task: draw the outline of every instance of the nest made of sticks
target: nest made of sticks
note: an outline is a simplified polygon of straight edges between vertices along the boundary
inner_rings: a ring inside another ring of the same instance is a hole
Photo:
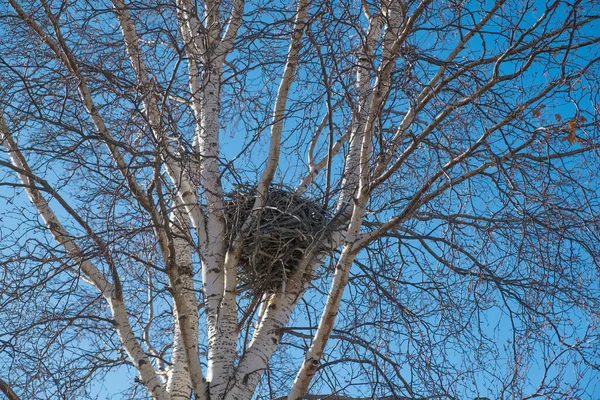
[[[246,284],[255,292],[274,291],[280,289],[287,279],[297,270],[298,264],[308,251],[319,251],[319,244],[325,236],[329,215],[322,205],[315,200],[297,194],[292,190],[283,186],[272,186],[267,193],[264,206],[253,210],[257,195],[256,186],[239,186],[229,194],[225,212],[228,240],[232,241],[238,234],[242,245],[242,254],[240,259],[239,280],[242,284]],[[249,222],[244,230],[244,225],[249,218]]]

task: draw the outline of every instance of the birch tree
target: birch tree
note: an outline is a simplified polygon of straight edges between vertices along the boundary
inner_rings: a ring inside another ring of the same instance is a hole
[[[481,399],[580,398],[597,392],[600,362],[600,192],[599,177],[600,10],[596,1],[380,1],[139,0],[7,0],[0,7],[0,390],[9,400],[115,398],[170,400],[263,399]],[[266,215],[286,216],[292,225],[278,225]],[[278,245],[264,251],[266,240]],[[235,203],[246,211],[235,214]]]

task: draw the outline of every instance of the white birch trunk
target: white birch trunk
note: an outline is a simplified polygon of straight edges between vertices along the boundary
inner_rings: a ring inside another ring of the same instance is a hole
[[[122,30],[126,49],[139,84],[141,86],[145,110],[153,135],[163,150],[161,156],[167,171],[176,188],[179,201],[185,208],[191,221],[197,229],[198,236],[201,243],[205,243],[207,239],[204,229],[204,218],[200,210],[195,188],[191,185],[188,175],[176,162],[166,133],[163,129],[156,96],[148,70],[143,60],[139,47],[139,41],[135,27],[128,10],[122,0],[113,0],[114,8]],[[189,320],[183,321],[179,319],[182,337],[187,354],[187,360],[190,371],[190,375],[196,397],[203,398],[206,392],[206,383],[199,363],[197,351],[197,334],[195,340],[193,332],[198,326],[192,327]],[[171,284],[175,291],[175,301],[178,305],[177,309],[187,314],[188,311],[176,271],[169,271]]]
[[[173,334],[173,347],[171,360],[172,366],[168,369],[167,384],[166,389],[170,400],[189,400],[191,395],[192,389],[191,379],[187,365],[186,349],[181,332],[180,324],[177,318],[175,318],[175,324]]]
[[[208,378],[211,383],[211,397],[222,398],[226,393],[233,374],[234,358],[236,353],[237,327],[237,312],[235,306],[235,277],[240,248],[236,246],[227,254],[224,271],[216,269],[212,275],[219,274],[215,279],[227,278],[222,285],[215,285],[217,289],[222,288],[221,295],[212,292],[208,298],[207,314],[209,319],[209,357]],[[284,71],[274,107],[269,152],[267,164],[259,181],[254,209],[263,207],[266,193],[275,173],[278,163],[285,112],[288,96],[297,64],[303,30],[307,15],[308,1],[300,0]],[[215,77],[220,78],[222,61],[212,68],[218,71],[212,75],[209,70],[203,80],[202,127],[199,139],[201,156],[207,155],[207,161],[216,163],[218,144],[219,88],[220,82],[215,82]],[[273,329],[259,329],[257,335],[271,336],[271,343],[279,341],[272,337]],[[218,169],[207,164],[208,175],[205,179],[211,179]],[[220,234],[222,239],[225,232],[215,225],[210,231]],[[211,328],[210,320],[214,317],[218,318],[214,323],[215,329]],[[239,14],[241,3],[237,2],[234,6]],[[226,34],[226,39],[231,28],[237,30],[236,26],[230,25]],[[214,307],[219,307],[217,316],[213,316]],[[244,370],[244,366],[238,366],[237,370]],[[227,42],[222,42],[223,46],[227,46]],[[207,294],[212,288],[207,287]],[[206,196],[211,196],[210,190]],[[235,378],[232,383],[237,384]],[[215,242],[220,239],[215,237]],[[276,307],[274,303],[270,307]]]
[[[279,161],[281,142],[281,137],[283,129],[285,117],[285,111],[288,99],[288,94],[294,79],[294,76],[298,61],[299,52],[301,48],[301,42],[308,12],[308,0],[299,0],[297,7],[295,20],[285,65],[282,77],[274,105],[269,148],[267,163],[259,181],[257,192],[257,197],[254,209],[260,208],[264,203],[264,196],[275,174]]]
[[[224,208],[222,191],[220,181],[220,169],[218,165],[219,147],[220,86],[222,58],[217,58],[209,71],[204,71],[203,76],[201,125],[197,133],[198,153],[201,158],[201,177],[208,206],[208,245],[210,253],[203,263],[203,278],[209,342],[207,378],[210,383],[210,397],[218,399],[222,398],[233,370],[236,352],[237,327],[235,287],[226,289],[226,278],[236,274],[237,266],[226,262],[229,255],[225,256],[225,228],[222,213]]]
[[[349,215],[353,203],[352,199],[356,192],[359,182],[359,172],[360,152],[363,140],[366,121],[372,98],[372,89],[371,80],[373,68],[373,60],[376,43],[380,35],[383,22],[380,14],[378,13],[370,17],[369,25],[365,42],[360,49],[358,54],[356,78],[357,94],[356,108],[353,113],[353,119],[351,125],[351,131],[349,141],[349,149],[345,161],[342,181],[341,192],[337,202],[336,213],[343,215]]]
[[[19,179],[25,187],[28,197],[56,241],[62,246],[72,259],[79,267],[85,276],[85,281],[90,283],[98,289],[109,305],[119,339],[134,366],[138,370],[142,382],[154,399],[159,400],[168,400],[167,394],[134,333],[129,321],[127,311],[124,304],[120,290],[120,282],[110,283],[102,272],[88,259],[82,257],[83,252],[66,231],[45,199],[35,187],[36,183],[25,159],[8,131],[8,127],[0,109],[0,141],[4,146],[17,173]],[[113,279],[118,279],[114,270]]]
[[[207,378],[210,383],[210,398],[222,398],[232,375],[236,353],[237,327],[237,315],[235,289],[239,251],[233,250],[225,254],[225,231],[224,222],[221,215],[224,208],[218,161],[219,154],[220,106],[222,67],[226,55],[232,48],[242,17],[244,1],[237,0],[233,3],[230,18],[223,38],[219,43],[218,36],[218,8],[216,4],[206,5],[206,24],[200,35],[201,26],[194,13],[194,7],[189,1],[180,0],[178,18],[181,35],[188,44],[186,48],[192,106],[197,123],[194,144],[195,155],[198,160],[200,180],[208,206],[207,232],[202,266],[203,285],[209,344]],[[202,60],[203,70],[200,71],[196,60]]]
[[[139,46],[139,39],[128,9],[122,0],[113,0],[112,2],[122,31],[126,49],[133,68],[142,91],[145,110],[151,129],[156,141],[161,145],[161,158],[164,163],[166,170],[176,189],[180,204],[184,206],[192,223],[197,230],[198,238],[201,243],[207,240],[204,228],[205,221],[199,205],[195,187],[191,183],[187,172],[182,170],[176,161],[173,150],[168,137],[162,126],[155,90],[147,67],[144,62]]]
[[[222,191],[219,179],[220,171],[217,163],[219,144],[218,140],[220,105],[220,87],[221,67],[216,67],[217,70],[205,75],[202,86],[199,79],[200,72],[195,61],[196,53],[188,48],[188,62],[189,82],[192,99],[191,105],[197,122],[194,143],[194,160],[199,168],[200,184],[206,189],[204,194],[207,199],[209,215],[206,228],[205,239],[200,243],[203,255],[202,264],[202,276],[208,332],[208,362],[207,379],[210,383],[211,396],[219,397],[221,392],[225,390],[229,372],[233,367],[235,351],[235,338],[225,337],[224,333],[217,328],[217,324],[224,323],[219,318],[219,309],[223,304],[225,283],[223,266],[225,234],[221,213],[223,209]],[[193,43],[199,42],[198,46],[202,46],[202,41],[198,41],[190,26],[197,26],[197,22],[189,11],[180,13],[180,31],[186,42]],[[235,324],[225,322],[223,328],[227,331],[235,330]],[[235,309],[235,298],[224,305]],[[215,64],[222,63],[222,59],[218,59]]]
[[[359,55],[357,78],[359,104],[350,140],[350,148],[346,161],[342,191],[337,206],[337,211],[343,215],[348,214],[352,205],[351,216],[345,238],[346,244],[337,263],[329,294],[315,336],[293,383],[288,400],[295,400],[306,394],[310,383],[319,366],[324,350],[333,328],[352,264],[356,255],[352,250],[352,244],[359,235],[369,195],[369,180],[371,157],[373,126],[378,111],[384,102],[389,86],[389,73],[385,73],[395,61],[395,53],[389,49],[398,35],[397,27],[393,23],[399,23],[399,4],[393,4],[387,11],[387,26],[383,42],[381,73],[371,90],[370,77],[374,45],[381,32],[381,23],[378,16],[371,17],[366,43]],[[349,200],[356,195],[353,202]]]
[[[177,209],[174,216],[171,226],[176,271],[171,274],[174,280],[171,285],[179,299],[174,302],[174,325],[172,359],[172,365],[168,373],[167,390],[170,400],[184,400],[189,399],[193,388],[187,354],[198,356],[198,306],[193,281],[193,271],[192,250],[186,228],[188,224],[183,212]],[[190,337],[188,341],[184,339],[184,335]],[[190,346],[185,348],[187,342]],[[183,304],[183,309],[178,308]]]
[[[292,312],[309,284],[308,280],[302,279],[307,275],[312,275],[324,259],[322,255],[315,257],[308,253],[307,258],[301,262],[298,269],[286,283],[286,293],[275,293],[265,300],[265,304],[261,306],[262,312],[257,322],[256,329],[249,347],[237,367],[232,386],[226,396],[226,400],[250,400],[267,366],[270,359],[280,342],[283,328],[287,325]]]
[[[352,243],[358,238],[364,215],[368,198],[368,191],[362,190],[367,176],[363,170],[369,165],[362,162],[360,177],[361,181],[360,194],[355,204],[345,240],[346,244],[337,263],[329,294],[316,332],[310,347],[298,372],[287,400],[294,400],[302,397],[307,391],[311,380],[318,368],[327,342],[332,331],[344,291],[352,264],[356,255],[352,250]],[[370,155],[371,143],[371,136],[364,136],[361,157],[363,161]]]

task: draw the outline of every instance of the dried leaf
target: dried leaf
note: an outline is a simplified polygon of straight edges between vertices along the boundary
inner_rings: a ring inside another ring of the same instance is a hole
[[[555,114],[554,116],[557,122],[561,122],[562,118],[560,114]]]
[[[545,107],[545,105],[541,104],[543,105],[539,105],[537,108],[533,110],[532,115],[533,117],[538,118],[542,115],[541,114],[542,111]]]
[[[585,117],[575,117],[577,118],[573,118],[568,122],[567,127],[568,133],[567,137],[562,140],[567,140],[571,145],[575,143],[580,142],[580,138],[576,136],[576,131],[579,123],[583,123],[587,120],[586,119]]]

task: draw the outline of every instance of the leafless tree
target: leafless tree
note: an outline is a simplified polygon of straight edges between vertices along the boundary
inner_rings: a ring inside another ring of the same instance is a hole
[[[600,373],[600,192],[599,177],[600,9],[597,1],[521,0],[495,2],[412,0],[348,1],[142,0],[8,0],[0,5],[0,389],[8,399],[79,399],[94,398],[211,399],[469,399],[592,398]]]

